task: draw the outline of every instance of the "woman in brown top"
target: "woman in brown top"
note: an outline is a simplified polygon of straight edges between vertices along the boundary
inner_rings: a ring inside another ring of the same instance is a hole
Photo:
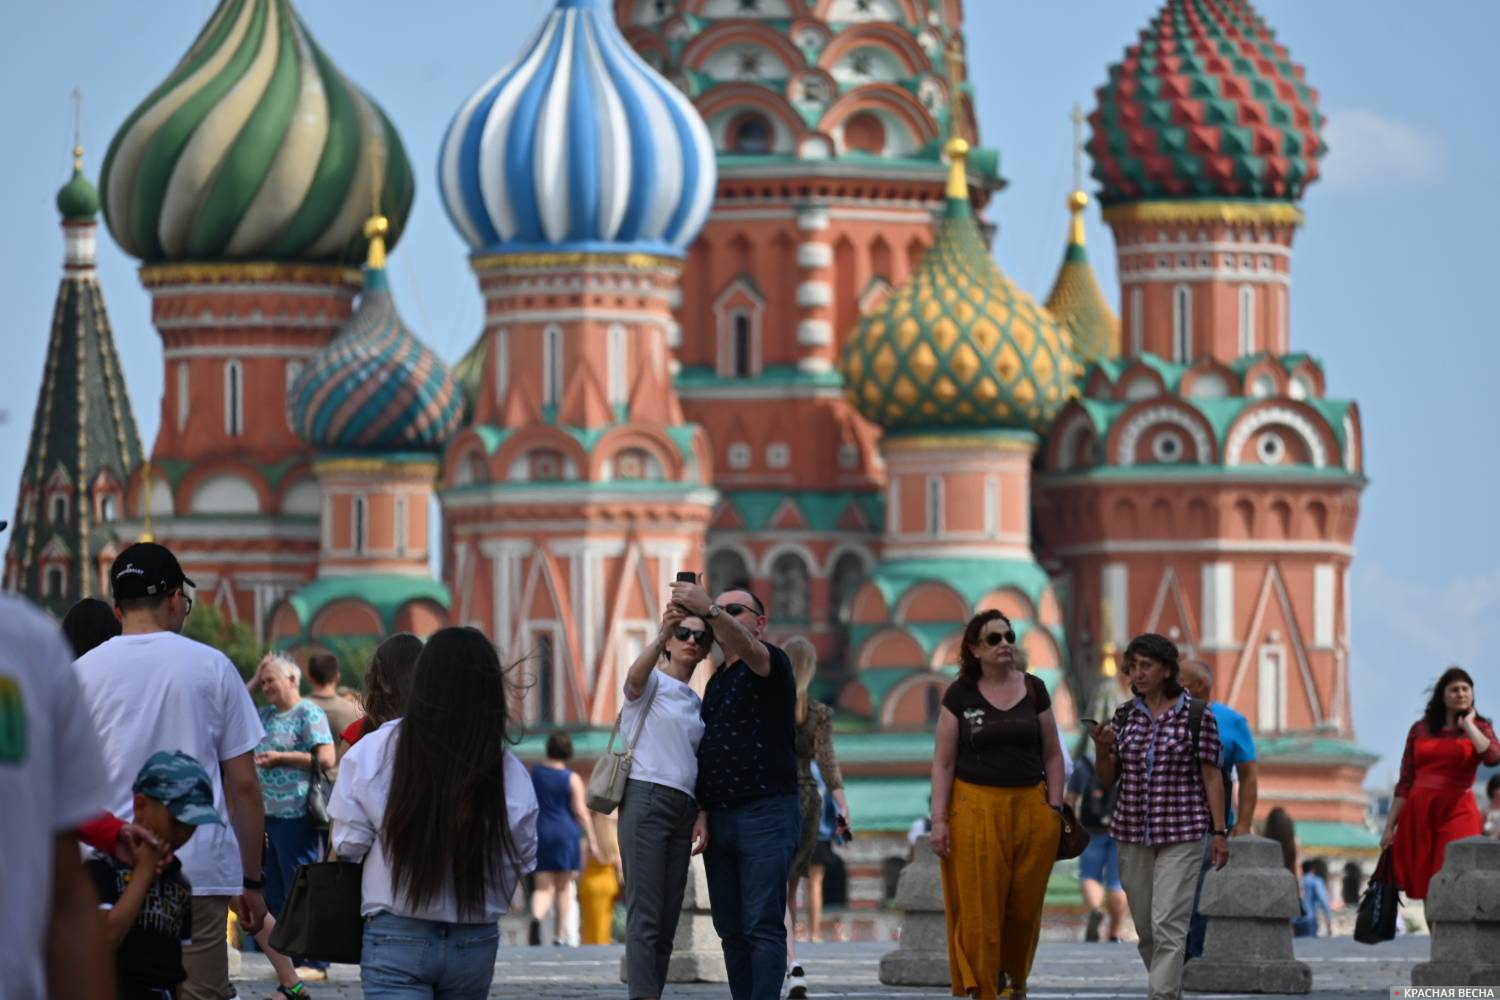
[[[938,721],[932,779],[932,848],[941,859],[952,995],[994,999],[1002,970],[1013,998],[1023,997],[1039,937],[1044,894],[1058,848],[1065,765],[1045,684],[1022,669],[1011,622],[997,609],[976,614],[964,631],[959,678],[945,692]]]
[[[812,768],[814,759],[837,807],[839,832],[847,836],[849,810],[832,740],[832,709],[810,698],[808,691],[816,672],[816,650],[809,640],[799,636],[790,640],[784,648],[792,664],[796,683],[795,748],[798,770],[798,785],[802,823],[799,845],[792,862],[788,890],[788,998],[806,997],[807,987],[804,971],[795,960],[794,935],[798,883],[809,876],[823,806]],[[815,928],[820,914],[813,910],[812,888],[809,884],[809,915]],[[821,911],[821,894],[819,890],[817,910]]]

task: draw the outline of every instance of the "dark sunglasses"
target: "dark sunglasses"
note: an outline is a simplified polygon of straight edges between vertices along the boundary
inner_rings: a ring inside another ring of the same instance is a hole
[[[709,634],[707,629],[697,630],[690,629],[684,626],[677,626],[674,630],[674,635],[677,640],[682,641],[686,641],[690,638],[700,647],[704,646],[707,638]]]
[[[986,634],[983,638],[985,643],[989,646],[998,646],[1002,641],[1007,644],[1014,644],[1016,639],[1015,630],[1008,630],[1004,632],[998,632]]]
[[[731,603],[724,606],[723,610],[735,617],[748,612],[758,616],[761,613],[753,607],[737,603]]]

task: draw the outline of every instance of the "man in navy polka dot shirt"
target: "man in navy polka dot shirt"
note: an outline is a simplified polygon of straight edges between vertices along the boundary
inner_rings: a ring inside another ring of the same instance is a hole
[[[729,589],[713,600],[697,584],[680,582],[673,585],[671,602],[708,622],[725,656],[705,690],[702,710],[705,732],[699,747],[697,798],[707,830],[705,864],[714,926],[721,939],[733,1000],[778,1000],[786,969],[786,885],[801,826],[794,749],[795,679],[787,654],[761,638],[767,623],[763,604],[746,589]]]

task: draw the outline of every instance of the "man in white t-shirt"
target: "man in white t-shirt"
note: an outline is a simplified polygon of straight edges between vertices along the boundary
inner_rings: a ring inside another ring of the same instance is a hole
[[[70,651],[55,623],[23,600],[0,593],[0,843],[4,849],[5,872],[0,878],[0,993],[9,1000],[86,1000],[114,994],[113,965],[97,914],[98,900],[83,870],[74,830],[80,823],[97,815],[111,798],[108,777],[87,712],[82,709]]]
[[[113,597],[124,631],[77,660],[78,678],[112,778],[110,811],[122,817],[132,814],[132,779],[154,752],[180,750],[200,761],[212,779],[215,811],[228,814],[229,825],[206,825],[177,853],[193,889],[193,938],[182,950],[186,976],[181,995],[186,1000],[221,1000],[237,995],[229,982],[225,928],[232,897],[243,896],[244,929],[250,934],[258,930],[265,913],[261,872],[264,817],[261,790],[251,754],[264,733],[254,705],[235,667],[220,651],[178,635],[193,603],[187,589],[193,586],[170,551],[161,545],[137,542],[119,554],[111,570]]]

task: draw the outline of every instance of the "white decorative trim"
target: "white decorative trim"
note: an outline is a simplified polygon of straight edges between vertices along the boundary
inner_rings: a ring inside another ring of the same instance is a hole
[[[799,359],[797,366],[799,371],[809,374],[825,374],[833,371],[833,364],[826,357],[806,357]]]
[[[826,243],[818,242],[806,242],[799,245],[796,252],[796,262],[799,267],[807,269],[817,269],[830,267],[833,262],[834,255],[832,246]]]
[[[677,387],[678,398],[684,401],[722,402],[729,401],[766,400],[780,401],[793,398],[844,399],[844,389],[840,386],[785,386],[781,385],[763,386],[731,384],[695,387]]]
[[[1192,438],[1195,449],[1194,464],[1205,464],[1213,461],[1212,445],[1208,434],[1197,421],[1181,410],[1171,406],[1154,406],[1140,412],[1127,423],[1121,432],[1116,452],[1116,465],[1126,467],[1136,465],[1135,454],[1140,438],[1152,425],[1169,424],[1185,430]]]
[[[796,288],[796,302],[799,307],[806,308],[827,307],[831,305],[833,296],[832,283],[821,280],[814,280],[801,282]]]
[[[174,543],[181,541],[221,541],[225,539],[244,540],[319,542],[319,520],[313,517],[285,518],[248,517],[223,520],[209,516],[196,515],[191,520],[175,518],[157,518],[152,526],[156,536]],[[123,537],[142,522],[116,522],[117,532]],[[317,560],[316,552],[310,552],[304,558],[310,562]],[[255,559],[271,560],[269,554],[253,554]],[[210,561],[221,558],[217,553]]]
[[[832,325],[829,321],[820,319],[804,319],[797,324],[797,342],[800,347],[824,347],[832,344],[834,338]]]
[[[1158,268],[1147,271],[1121,271],[1117,277],[1122,286],[1168,282],[1233,282],[1275,285],[1289,288],[1292,282],[1288,274],[1281,272],[1248,273],[1237,270],[1213,267],[1205,268],[1186,267],[1182,268]]]
[[[445,509],[462,510],[490,507],[529,506],[539,503],[568,504],[619,504],[626,505],[683,504],[711,506],[718,500],[718,492],[712,489],[697,489],[684,493],[669,491],[658,493],[648,490],[623,491],[594,488],[584,491],[577,488],[554,488],[543,485],[522,485],[511,482],[494,482],[483,484],[490,489],[480,489],[480,484],[465,488],[464,494],[446,492],[439,495]],[[515,530],[521,526],[529,530],[537,527],[535,522],[512,522],[506,530]]]
[[[1240,456],[1245,444],[1254,433],[1267,425],[1282,424],[1297,432],[1307,445],[1315,468],[1324,468],[1327,464],[1327,452],[1319,434],[1311,422],[1302,414],[1288,407],[1270,406],[1253,412],[1237,423],[1229,434],[1223,459],[1226,467],[1242,466]]]
[[[805,209],[796,212],[795,218],[798,229],[805,232],[822,231],[827,230],[830,225],[829,212],[825,209]],[[728,214],[737,214],[731,209]]]
[[[882,553],[884,559],[925,558],[958,558],[1033,561],[1035,557],[1028,540],[1017,537],[1015,544],[992,543],[983,540],[981,535],[975,533],[964,538],[950,540],[951,536],[943,536],[942,540],[934,541],[930,535],[923,534],[909,542],[887,541]],[[908,533],[906,537],[912,537],[917,533]]]
[[[1343,422],[1345,434],[1345,451],[1344,464],[1346,471],[1353,473],[1357,472],[1359,460],[1359,443],[1357,430],[1352,415],[1346,412]]]
[[[1311,541],[1272,541],[1227,539],[1183,540],[1171,538],[1110,541],[1058,546],[1053,551],[1060,558],[1091,555],[1121,555],[1171,553],[1229,553],[1334,555],[1352,559],[1357,551],[1353,546],[1333,542]]]
[[[245,357],[264,357],[306,361],[318,354],[319,348],[266,345],[223,346],[217,345],[170,346],[163,350],[164,360],[171,361],[191,358],[234,359]]]
[[[346,320],[322,314],[314,316],[292,315],[267,315],[255,314],[245,317],[201,314],[197,316],[163,317],[155,320],[154,324],[159,331],[210,329],[307,329],[318,330],[335,329],[341,326]]]

